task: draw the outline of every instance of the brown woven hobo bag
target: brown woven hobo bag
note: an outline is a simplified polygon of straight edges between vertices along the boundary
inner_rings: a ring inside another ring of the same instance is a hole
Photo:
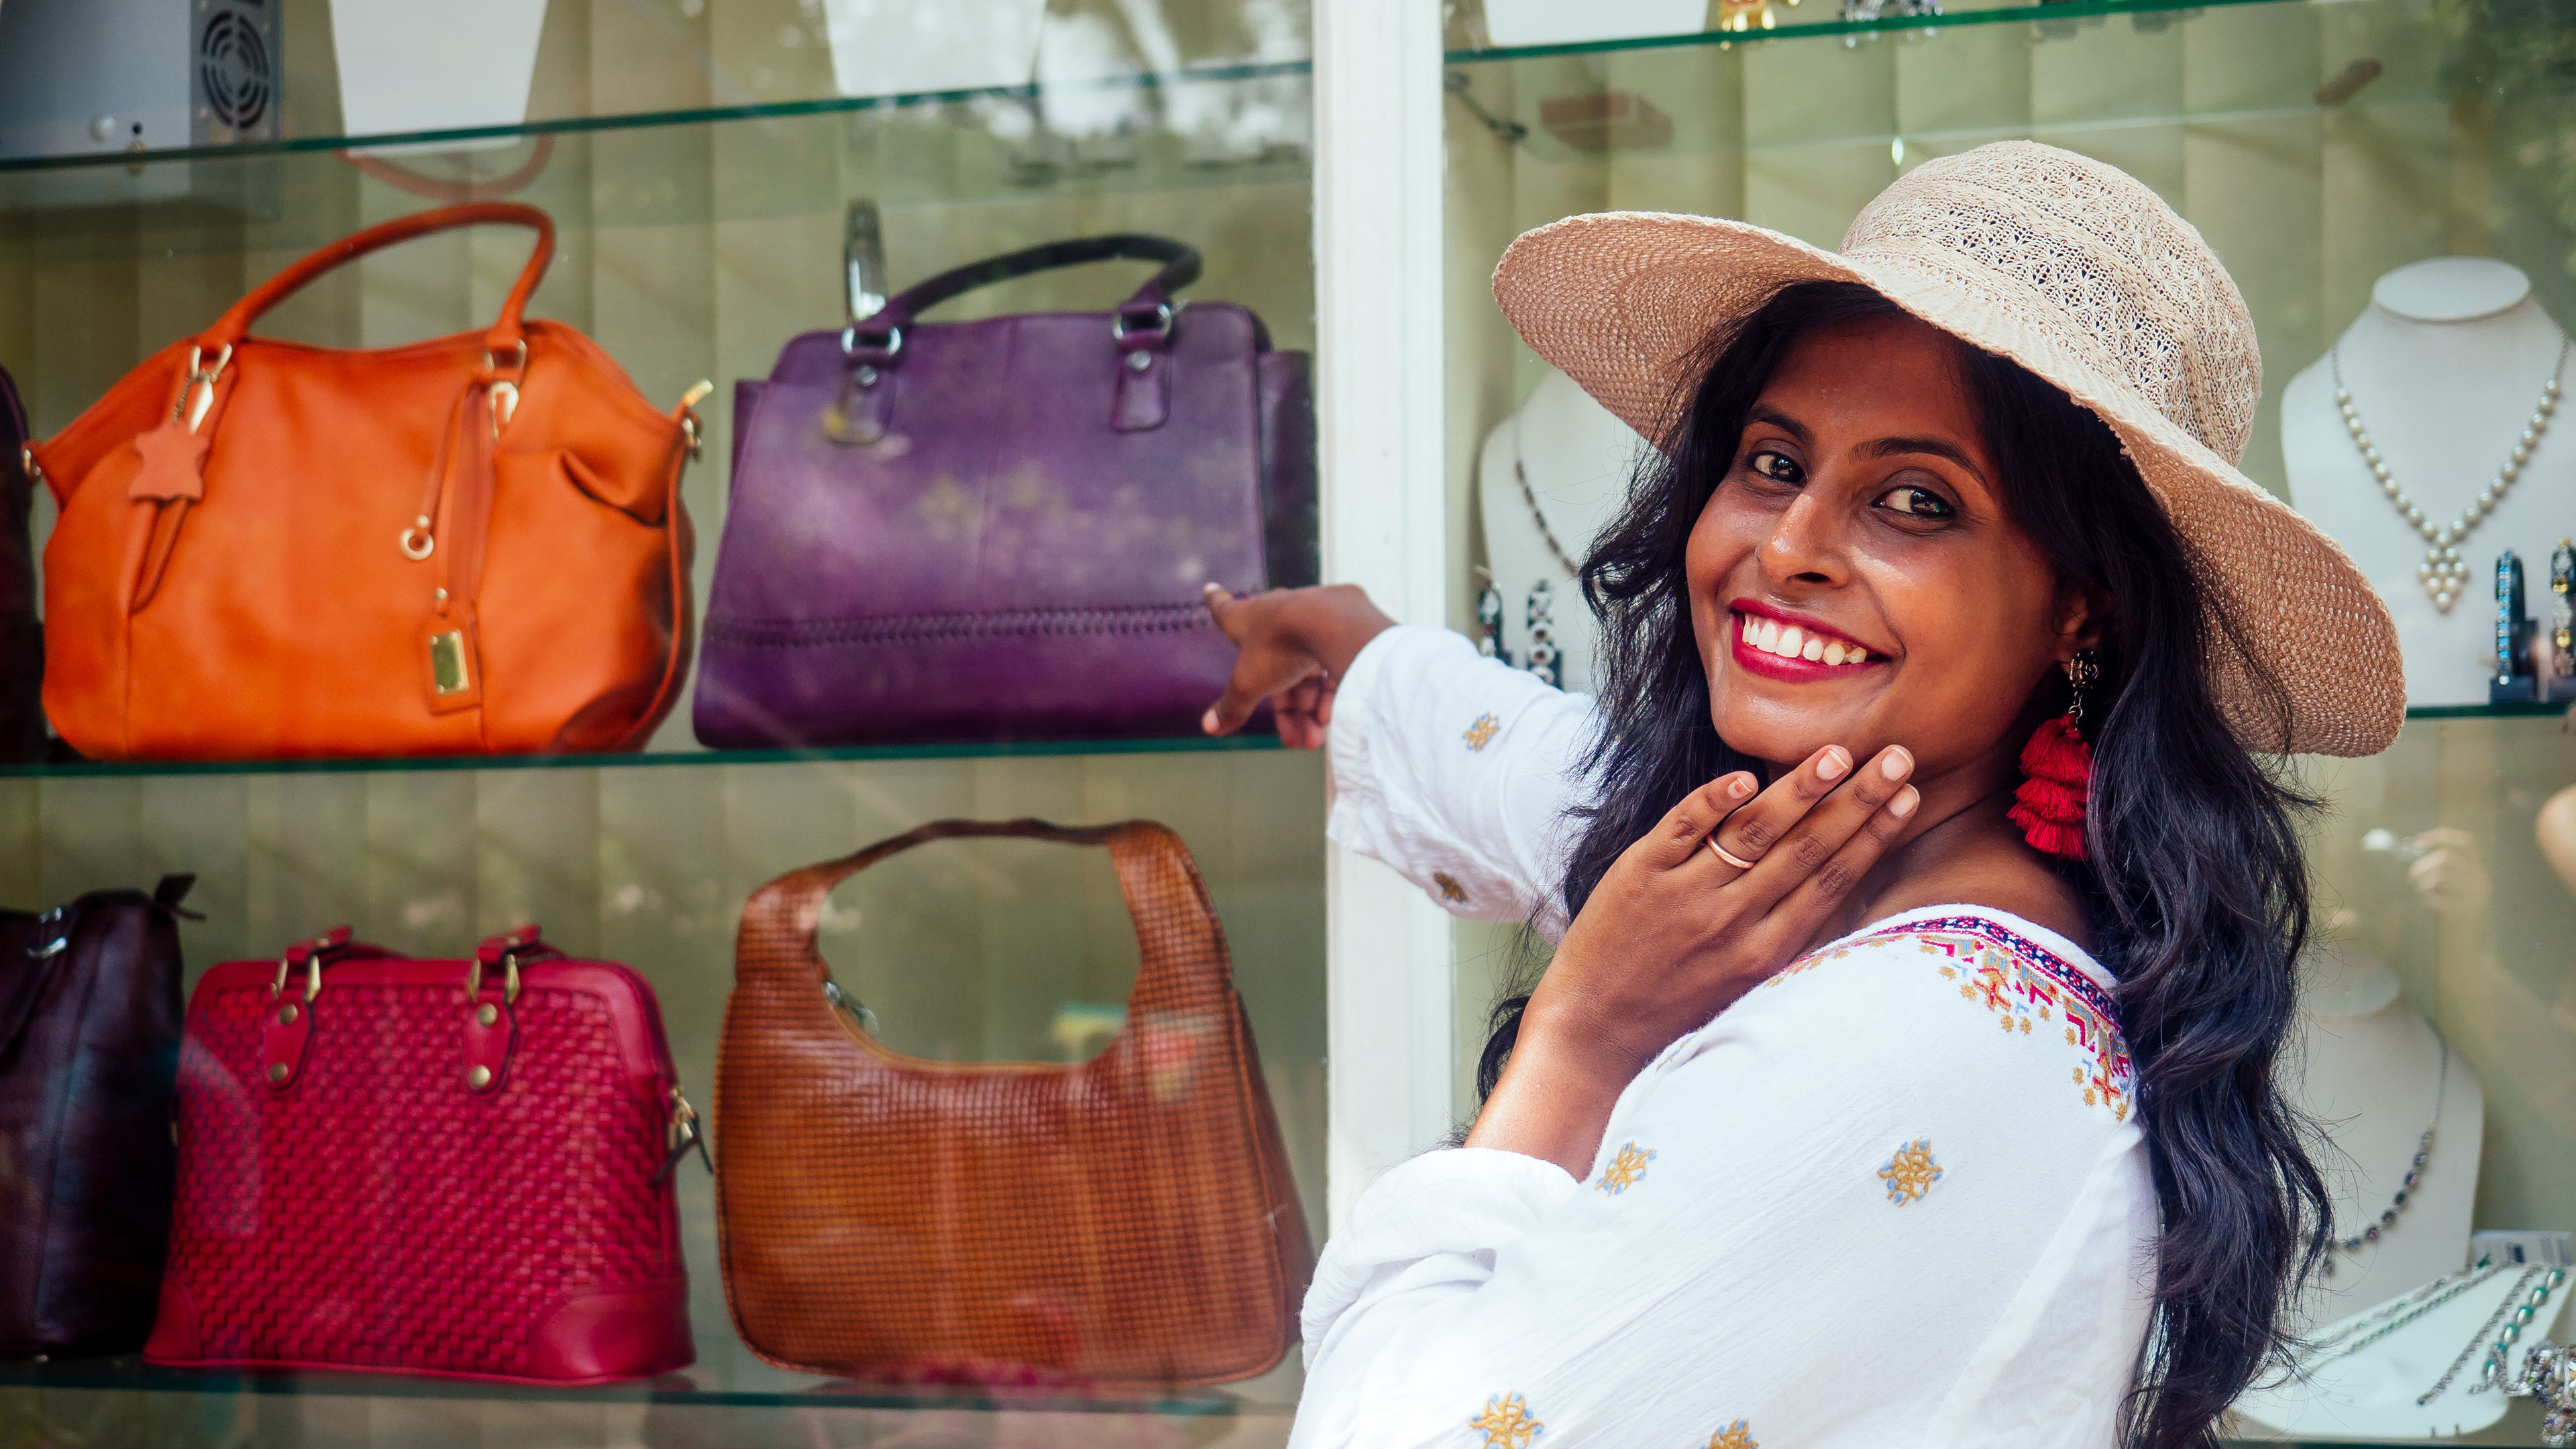
[[[744,911],[716,1078],[719,1228],[728,1305],[744,1343],[777,1366],[871,1380],[1074,1379],[1122,1383],[1212,1383],[1252,1376],[1276,1365],[1294,1339],[1296,1314],[1312,1265],[1311,1248],[1219,924],[1192,859],[1174,832],[1148,821],[1089,828],[948,819],[777,879],[754,894]],[[888,1051],[832,1005],[815,935],[827,892],[852,873],[928,840],[1007,836],[1108,847],[1142,953],[1124,1024],[1107,1049],[1083,1064],[938,1062]]]

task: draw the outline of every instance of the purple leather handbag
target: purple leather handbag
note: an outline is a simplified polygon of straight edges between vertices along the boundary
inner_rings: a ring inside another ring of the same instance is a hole
[[[1060,242],[986,260],[927,279],[844,331],[806,333],[787,344],[767,381],[737,384],[732,488],[710,596],[693,720],[700,741],[719,748],[1195,735],[1200,714],[1221,692],[1235,653],[1200,601],[1207,580],[1240,592],[1313,583],[1317,575],[1311,398],[1305,354],[1273,351],[1260,319],[1239,305],[1175,300],[1201,268],[1195,249],[1161,237],[1121,235]],[[1160,261],[1161,271],[1112,312],[1014,315],[954,324],[917,321],[932,306],[983,285],[1047,269],[1115,258]]]

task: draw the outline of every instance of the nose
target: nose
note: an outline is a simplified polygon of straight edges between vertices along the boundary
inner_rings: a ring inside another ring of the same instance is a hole
[[[1841,512],[1812,488],[1800,494],[1779,516],[1771,532],[1756,553],[1766,577],[1774,582],[1832,586],[1844,582],[1847,576],[1847,545]]]

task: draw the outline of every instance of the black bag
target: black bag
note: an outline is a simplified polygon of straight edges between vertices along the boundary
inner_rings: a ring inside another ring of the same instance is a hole
[[[133,890],[94,892],[44,914],[0,910],[0,1355],[128,1352],[140,1348],[153,1325],[167,1245],[176,1162],[171,1112],[182,1019],[181,956],[175,921],[194,877],[174,874],[149,895]]]

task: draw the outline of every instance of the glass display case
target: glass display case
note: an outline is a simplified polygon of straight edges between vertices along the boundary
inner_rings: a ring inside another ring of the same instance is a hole
[[[936,593],[957,496],[880,426],[935,324],[1090,313],[1108,364],[1086,426],[1125,438],[1197,406],[1160,348],[1235,304],[1260,320],[1258,352],[1312,356],[1312,435],[1277,373],[1244,372],[1233,439],[1261,438],[1252,554],[1361,584],[1397,618],[1478,633],[1481,592],[1503,596],[1502,650],[1525,664],[1543,619],[1569,689],[1588,683],[1581,605],[1569,571],[1635,445],[1514,338],[1487,290],[1495,259],[1520,231],[1579,211],[1661,209],[1752,220],[1830,249],[1863,203],[1923,159],[2024,136],[2111,161],[2152,186],[2218,249],[2255,318],[2267,371],[2245,473],[2322,521],[2398,607],[2417,704],[2388,754],[2297,763],[2322,802],[2311,835],[2321,931],[2300,1088],[2335,1133],[2338,1227],[2369,1221],[2402,1182],[2417,1200],[2302,1311],[2322,1324],[2412,1289],[2450,1251],[2559,1254],[2575,1217],[2576,839],[2576,746],[2554,694],[2552,545],[2576,531],[2576,440],[2550,433],[2466,555],[2469,583],[2437,605],[2414,524],[2382,506],[2331,402],[2340,343],[2377,440],[2404,466],[2408,423],[2492,469],[2483,413],[2435,395],[2475,369],[2362,365],[2359,321],[2407,302],[2387,281],[2435,258],[2476,261],[2417,288],[2505,289],[2540,320],[2576,318],[2576,119],[2556,12],[2463,0],[2079,0],[2037,6],[1885,0],[1553,6],[1481,0],[471,0],[407,29],[357,0],[200,0],[191,17],[134,6],[141,81],[81,61],[117,6],[11,0],[0,8],[0,344],[39,463],[139,366],[169,370],[129,429],[218,430],[245,375],[177,353],[268,277],[347,236],[446,206],[527,205],[552,218],[555,252],[525,316],[584,336],[644,401],[676,477],[672,588],[701,649],[632,739],[543,750],[38,749],[0,767],[0,906],[33,910],[192,873],[176,935],[188,990],[220,962],[278,963],[276,1006],[324,931],[443,961],[531,921],[569,956],[623,963],[658,997],[671,1074],[729,1160],[718,1063],[749,903],[766,883],[939,819],[1160,822],[1189,850],[1225,938],[1290,1192],[1316,1246],[1362,1186],[1467,1117],[1487,1005],[1543,957],[1527,932],[1454,922],[1391,874],[1327,843],[1324,759],[1187,727],[921,726],[897,739],[817,732],[711,747],[696,726],[707,639],[746,640],[726,601],[729,524],[764,504],[745,479],[867,451],[921,489],[913,513],[848,514],[822,489],[769,517],[773,547],[852,559]],[[665,1373],[585,1384],[147,1363],[134,1352],[22,1354],[0,1364],[0,1438],[31,1443],[1283,1444],[1300,1382],[1293,1347],[1267,1372],[1185,1384],[1027,1364],[844,1375],[783,1370],[745,1341],[714,1186],[674,1111],[668,1146],[694,1362]],[[1162,1025],[1129,1005],[1145,955],[1107,853],[1003,838],[940,841],[856,875],[808,913],[835,1004],[812,1017],[939,1069],[1103,1061]],[[322,356],[398,353],[494,327],[530,254],[526,230],[482,225],[414,238],[319,274],[251,331]],[[1051,242],[1162,237],[1195,249],[1203,269],[1158,317],[1150,253],[984,279],[905,332],[868,310],[949,269]],[[334,623],[378,573],[455,561],[439,504],[430,530],[261,561],[280,618]],[[555,403],[506,343],[484,349],[436,477]],[[120,464],[112,486],[156,517],[101,568],[120,587],[189,567],[185,478]],[[753,393],[799,336],[828,359],[832,390],[790,447],[752,435]],[[403,623],[432,707],[479,679],[466,628]],[[2515,549],[2534,618],[2499,673],[2486,568]],[[422,460],[350,453],[348,487],[410,513]],[[1014,682],[1091,667],[1038,650],[975,675],[996,710]],[[1204,564],[1189,541],[1139,528],[1127,575]],[[792,610],[815,584],[756,555],[731,570]],[[514,566],[584,549],[587,534],[523,523]],[[1205,1042],[1185,1031],[1139,1053],[1148,1093]],[[2521,1403],[2462,1442],[2537,1445],[2538,1418]],[[2241,1419],[2244,1441],[2394,1442],[2421,1434],[2314,1434]],[[2406,472],[2427,514],[2458,509],[2443,458]],[[947,395],[1015,405],[1027,393],[1001,363]],[[2516,427],[2548,362],[2504,348]],[[1051,495],[988,469],[993,506],[1045,514]],[[345,679],[314,667],[284,692],[324,713]],[[39,560],[65,517],[40,482],[30,528]],[[1263,507],[1303,468],[1315,517]],[[2321,1080],[2358,1051],[2381,1095]],[[612,588],[559,615],[568,630],[625,603]],[[451,1004],[505,1004],[477,971]],[[1023,572],[1061,583],[1039,532]]]
[[[2460,510],[2512,445],[2576,308],[2569,93],[2548,68],[2568,39],[2557,11],[2402,0],[2165,5],[1916,6],[1726,1],[1681,34],[1609,37],[1612,18],[1493,5],[1451,19],[1446,77],[1449,621],[1472,634],[1487,581],[1503,596],[1503,650],[1528,663],[1533,592],[1549,592],[1565,667],[1588,659],[1579,594],[1557,554],[1579,553],[1615,492],[1635,440],[1522,345],[1482,291],[1500,253],[1521,231],[1573,213],[1624,208],[1742,218],[1831,250],[1862,205],[1911,167],[1997,139],[2031,138],[2116,164],[2149,185],[2211,242],[2241,289],[2260,336],[2266,386],[2243,471],[2317,520],[2363,564],[2401,619],[2414,706],[2395,748],[2373,759],[2297,763],[2321,803],[2311,833],[2321,943],[2293,1070],[2301,1096],[2327,1124],[2339,1236],[2401,1209],[2329,1278],[2304,1319],[2321,1325],[2396,1297],[2507,1241],[2469,1233],[2518,1230],[2532,1254],[2559,1253],[2576,1221],[2576,892],[2553,866],[2576,773],[2576,742],[2527,665],[2498,687],[2490,569],[2504,548],[2519,553],[2545,636],[2552,545],[2576,529],[2576,447],[2554,433],[2529,451],[2515,503],[2460,546],[2472,578],[2447,612],[2429,600],[2415,528],[2375,496],[2345,507],[2347,480],[2371,481],[2334,408],[2325,362],[2335,348],[2380,442],[2427,514]],[[2506,376],[2494,424],[2447,400],[2461,379],[2419,355],[2403,394],[2363,390],[2364,313],[2432,309],[2391,287],[2434,258],[2465,259],[2491,293],[2432,322],[2476,324],[2537,306],[2538,352],[2486,351]],[[1518,931],[1460,927],[1457,1090],[1464,1096],[1486,1005],[1535,955]],[[2373,1441],[2364,1414],[2338,1432],[2239,1418],[2246,1440]],[[2535,1445],[2540,1417],[2526,1401],[2461,1442]],[[2410,452],[2388,440],[2411,409],[2430,414],[2444,444]],[[2425,1382],[2478,1330],[2474,1313],[2433,1346]],[[2403,1018],[2403,1042],[2377,1054],[2359,1045]]]
[[[30,100],[0,123],[0,354],[22,394],[37,452],[126,376],[300,257],[368,227],[451,204],[522,203],[552,217],[556,253],[526,313],[587,335],[660,416],[694,413],[677,499],[696,529],[687,589],[702,629],[738,484],[735,381],[765,378],[790,338],[851,325],[853,291],[883,296],[965,263],[1069,238],[1141,233],[1194,247],[1204,266],[1156,333],[1185,348],[1196,302],[1249,308],[1280,355],[1314,348],[1310,22],[1302,3],[888,5],[856,0],[497,0],[394,25],[390,7],[309,0],[106,10],[11,4],[19,70],[56,72],[52,115]],[[766,881],[939,819],[1160,822],[1189,850],[1223,931],[1296,1209],[1323,1236],[1325,936],[1322,760],[1260,735],[1026,729],[710,750],[692,734],[692,676],[638,749],[496,754],[350,749],[293,759],[200,750],[83,761],[66,748],[0,769],[0,873],[8,906],[39,909],[178,872],[196,876],[178,932],[190,990],[219,961],[267,960],[338,925],[391,952],[452,959],[527,921],[570,956],[622,962],[652,987],[676,1076],[725,1156],[717,1061],[745,902]],[[665,1165],[675,1188],[695,1362],[648,1378],[566,1387],[340,1372],[156,1367],[133,1355],[52,1354],[0,1364],[0,1440],[34,1443],[1280,1443],[1298,1384],[1293,1352],[1257,1376],[1184,1387],[1085,1372],[919,1373],[902,1383],[780,1370],[750,1351],[729,1316],[712,1172],[689,1160]],[[1107,853],[1018,839],[930,844],[840,887],[813,923],[836,986],[886,1049],[937,1064],[1078,1063],[1118,1048],[1140,957]],[[321,349],[394,349],[490,326],[530,251],[525,229],[481,227],[420,237],[328,272],[260,318],[254,335]],[[1131,259],[1002,279],[948,304],[925,323],[1063,312],[1106,315],[1154,269]],[[144,79],[87,76],[82,35],[125,20],[184,60]],[[413,493],[420,478],[362,454],[342,460],[350,489]],[[859,201],[883,261],[864,289],[848,270]],[[468,74],[493,95],[423,99],[419,74]],[[541,408],[542,353],[521,379],[519,421]],[[59,512],[40,486],[32,536],[42,556]],[[347,602],[318,589],[297,606],[323,616]],[[1271,442],[1306,449],[1291,415]],[[307,1008],[330,1029],[329,987]]]

